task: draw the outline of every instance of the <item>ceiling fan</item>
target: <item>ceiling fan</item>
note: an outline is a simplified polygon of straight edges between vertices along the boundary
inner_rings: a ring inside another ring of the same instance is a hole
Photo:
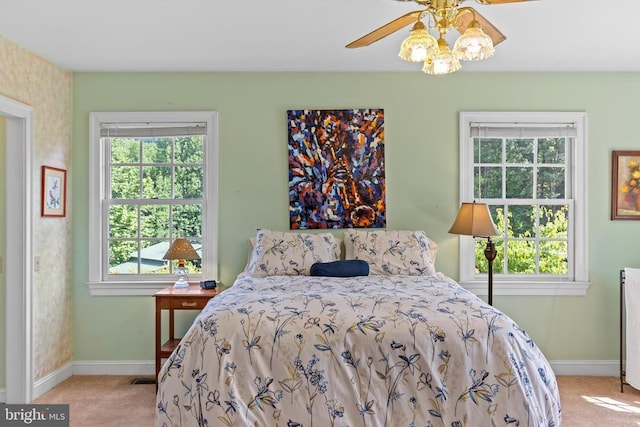
[[[459,7],[466,0],[395,0],[399,1],[414,1],[425,8],[410,12],[395,19],[347,45],[346,48],[357,48],[367,46],[413,23],[410,35],[403,41],[399,55],[401,59],[412,62],[424,62],[423,72],[430,74],[445,74],[457,71],[460,67],[459,60],[480,60],[493,56],[494,46],[507,39],[502,33],[477,11],[470,7]],[[456,41],[452,52],[444,38],[451,28],[456,29],[461,35]],[[482,5],[522,2],[534,0],[475,0]],[[429,33],[429,28],[438,32],[438,40]],[[427,26],[421,21],[426,18]]]

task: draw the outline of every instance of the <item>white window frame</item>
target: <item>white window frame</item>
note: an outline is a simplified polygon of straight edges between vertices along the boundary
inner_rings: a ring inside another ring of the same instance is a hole
[[[105,265],[108,261],[108,254],[103,244],[105,237],[107,216],[103,207],[106,202],[108,163],[106,146],[101,139],[100,132],[103,123],[158,123],[206,122],[207,126],[204,154],[204,199],[202,211],[202,274],[190,274],[190,281],[194,283],[202,279],[218,279],[217,245],[218,227],[217,221],[218,211],[218,113],[210,111],[190,111],[186,112],[90,112],[89,141],[90,145],[89,184],[89,278],[88,285],[92,296],[139,295],[152,295],[175,281],[163,275],[153,276],[142,280],[134,280],[130,278],[126,280],[105,277]]]
[[[569,235],[569,255],[572,259],[569,264],[573,266],[573,274],[567,280],[545,278],[543,275],[504,280],[494,276],[493,295],[564,295],[585,296],[589,286],[588,269],[588,174],[587,114],[583,112],[476,112],[462,111],[460,117],[460,203],[473,201],[474,193],[474,166],[472,127],[473,123],[492,123],[509,125],[518,124],[526,125],[574,123],[577,134],[570,155],[569,165],[571,172],[573,214],[570,218]],[[460,274],[459,283],[478,295],[487,295],[487,282],[486,275],[475,275],[475,239],[470,236],[460,236],[459,244]]]

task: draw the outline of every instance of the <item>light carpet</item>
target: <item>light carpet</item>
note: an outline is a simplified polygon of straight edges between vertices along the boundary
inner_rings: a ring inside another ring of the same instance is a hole
[[[70,426],[75,427],[134,427],[154,426],[155,384],[130,384],[135,377],[127,376],[72,376],[37,399],[34,403],[64,403],[70,405]],[[628,386],[624,386],[624,393],[620,393],[620,380],[615,377],[585,376],[558,376],[562,408],[562,427],[640,427],[640,391]],[[469,427],[485,427],[479,424]]]

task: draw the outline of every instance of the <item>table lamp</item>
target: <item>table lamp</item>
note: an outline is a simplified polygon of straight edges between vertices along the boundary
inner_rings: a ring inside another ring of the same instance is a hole
[[[170,260],[178,260],[178,265],[174,270],[174,274],[179,277],[174,285],[174,289],[181,289],[188,288],[189,284],[186,278],[188,277],[188,269],[185,264],[186,260],[201,259],[191,244],[186,238],[176,238],[173,242],[168,250],[163,257],[163,259]]]
[[[484,252],[484,254],[488,262],[488,303],[492,306],[493,288],[493,270],[492,265],[497,253],[495,246],[490,237],[498,234],[496,227],[492,220],[490,212],[486,203],[463,203],[462,204],[455,220],[448,233],[478,237],[487,238],[487,243]]]

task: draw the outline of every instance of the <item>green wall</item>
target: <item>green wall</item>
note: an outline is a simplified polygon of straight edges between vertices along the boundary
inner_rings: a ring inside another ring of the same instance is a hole
[[[640,73],[464,73],[435,77],[414,73],[75,73],[73,77],[73,250],[74,338],[75,360],[153,360],[153,297],[90,297],[88,289],[88,119],[91,111],[215,110],[220,113],[219,127],[219,255],[221,279],[228,286],[245,264],[247,241],[257,227],[288,230],[287,153],[286,110],[304,108],[353,108],[370,107],[385,108],[388,229],[424,229],[439,245],[436,269],[457,279],[458,275],[458,237],[447,233],[459,207],[458,150],[458,112],[465,110],[553,111],[587,111],[589,119],[589,254],[591,286],[586,297],[554,297],[494,296],[494,304],[524,326],[551,360],[618,360],[618,269],[640,264],[640,240],[633,237],[640,229],[640,222],[609,220],[611,153],[612,149],[640,149],[637,123],[637,99],[640,94]]]

